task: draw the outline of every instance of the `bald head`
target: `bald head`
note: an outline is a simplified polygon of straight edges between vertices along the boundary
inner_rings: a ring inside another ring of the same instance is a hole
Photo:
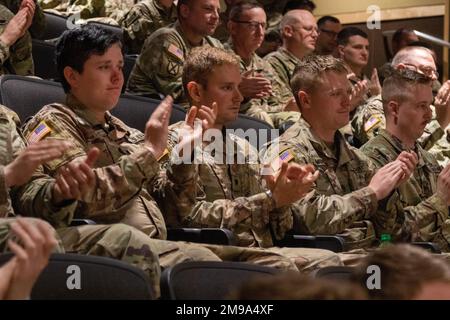
[[[285,26],[292,26],[303,22],[301,21],[314,20],[315,23],[315,19],[311,12],[310,12],[306,10],[302,10],[296,9],[298,10],[292,10],[287,12],[283,17],[280,23],[280,30],[283,30]]]
[[[299,58],[300,58],[314,51],[318,35],[316,20],[310,11],[304,10],[291,10],[285,14],[280,24],[280,29],[283,40],[283,44],[288,50]]]
[[[410,68],[429,76],[434,80],[437,78],[436,67],[432,52],[428,49],[424,47],[414,46],[409,46],[400,50],[394,57],[391,64],[395,68]]]

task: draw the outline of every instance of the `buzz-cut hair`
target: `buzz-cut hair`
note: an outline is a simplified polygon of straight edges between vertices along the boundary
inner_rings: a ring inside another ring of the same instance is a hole
[[[254,0],[248,0],[241,2],[233,6],[232,7],[230,11],[228,16],[229,20],[234,21],[239,21],[241,18],[242,14],[246,11],[256,8],[261,8],[264,12],[264,9],[259,3]]]
[[[304,91],[310,93],[322,82],[324,74],[327,72],[334,72],[340,74],[347,74],[347,70],[345,64],[341,59],[335,58],[329,55],[325,56],[319,55],[309,55],[300,60],[293,72],[293,74],[290,82],[292,91],[298,105],[301,106],[298,96],[299,91]]]
[[[359,28],[355,27],[350,26],[352,27],[346,27],[344,28],[338,33],[337,38],[337,43],[344,46],[348,44],[349,40],[350,37],[355,36],[360,36],[363,38],[368,39],[368,34]]]
[[[383,83],[382,92],[382,99],[385,116],[388,116],[388,103],[393,100],[399,103],[402,103],[409,100],[414,99],[415,86],[420,85],[429,85],[431,91],[431,86],[432,80],[425,75],[410,69],[397,69],[390,67],[386,73],[387,75]]]
[[[192,81],[200,84],[206,88],[208,84],[207,81],[209,76],[215,67],[226,65],[236,66],[239,70],[239,60],[235,54],[224,49],[207,46],[202,46],[193,49],[185,61],[183,68],[182,81],[184,91],[190,102],[191,100],[187,88],[187,84]]]

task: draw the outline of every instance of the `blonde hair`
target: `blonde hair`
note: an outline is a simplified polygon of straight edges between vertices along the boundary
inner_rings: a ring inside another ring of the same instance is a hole
[[[209,75],[215,67],[226,65],[236,66],[239,70],[239,61],[237,57],[234,53],[218,48],[207,46],[201,46],[193,49],[186,59],[183,67],[182,82],[185,93],[189,100],[190,100],[187,88],[187,84],[192,81],[194,81],[206,88],[207,86],[207,80]]]

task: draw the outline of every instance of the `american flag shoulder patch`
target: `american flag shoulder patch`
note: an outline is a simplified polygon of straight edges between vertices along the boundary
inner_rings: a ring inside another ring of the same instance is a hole
[[[183,61],[184,61],[184,55],[182,50],[175,45],[174,44],[170,44],[167,50],[168,50],[169,54],[170,53],[179,59]]]
[[[366,122],[364,125],[364,131],[367,132],[371,129],[377,124],[382,121],[381,120],[380,117],[375,115],[372,115]]]
[[[31,131],[27,138],[28,143],[31,144],[39,141],[52,131],[52,129],[43,121],[41,121],[32,132]]]
[[[294,158],[294,156],[293,152],[289,149],[282,151],[279,156],[280,157],[277,157],[272,161],[271,166],[272,169],[275,173],[279,171],[283,162],[288,162]]]

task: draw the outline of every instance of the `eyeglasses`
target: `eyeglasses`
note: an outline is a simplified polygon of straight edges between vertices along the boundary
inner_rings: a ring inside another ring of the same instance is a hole
[[[321,29],[320,28],[320,32],[322,32],[334,38],[337,37],[338,33],[339,32],[335,32],[331,30]]]
[[[422,74],[426,75],[427,77],[434,78],[439,78],[439,74],[433,67],[420,65],[421,66],[415,66],[417,65],[406,63],[402,63],[406,66],[411,68],[410,69]]]
[[[251,29],[256,30],[260,27],[263,29],[266,29],[266,23],[264,22],[249,21],[231,20],[234,22],[238,23],[245,24]]]

